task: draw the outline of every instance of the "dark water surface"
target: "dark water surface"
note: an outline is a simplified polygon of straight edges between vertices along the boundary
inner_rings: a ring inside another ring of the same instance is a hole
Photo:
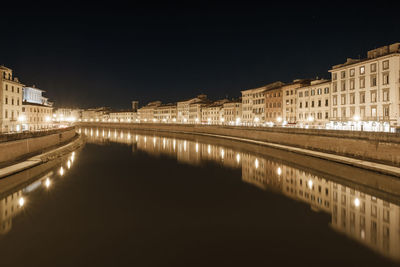
[[[88,136],[87,146],[58,162],[29,183],[3,193],[0,202],[0,266],[283,266],[338,266],[395,266],[400,260],[400,211],[397,198],[380,190],[357,186],[348,186],[346,182],[334,181],[318,175],[312,170],[233,147],[221,140],[153,134],[94,128],[80,130]]]

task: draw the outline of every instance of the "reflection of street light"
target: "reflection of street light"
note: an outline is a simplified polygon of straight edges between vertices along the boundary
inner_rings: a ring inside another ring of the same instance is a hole
[[[278,167],[277,170],[277,174],[280,175],[282,174],[282,171],[280,167]]]
[[[360,200],[357,198],[355,198],[354,203],[355,207],[359,207],[360,205]]]
[[[255,160],[255,168],[257,169],[259,166],[259,162],[257,158]]]

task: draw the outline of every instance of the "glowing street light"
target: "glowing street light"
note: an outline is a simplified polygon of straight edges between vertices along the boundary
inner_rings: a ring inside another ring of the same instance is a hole
[[[315,119],[311,116],[310,116],[306,119],[310,122],[313,122],[314,120]]]
[[[24,115],[22,115],[18,117],[18,121],[21,122],[25,122],[26,120],[26,116]]]
[[[282,118],[280,117],[278,117],[277,120],[278,123],[282,122]]]
[[[358,122],[360,119],[361,118],[357,115],[354,115],[353,118],[354,121]]]

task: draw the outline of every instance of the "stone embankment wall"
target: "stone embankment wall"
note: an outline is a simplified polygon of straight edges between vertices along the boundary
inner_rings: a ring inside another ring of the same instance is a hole
[[[70,127],[61,129],[39,132],[31,133],[9,134],[4,134],[0,135],[0,163],[8,162],[12,161],[17,160],[23,157],[33,155],[41,152],[47,149],[64,143],[74,138],[76,134],[75,127]]]
[[[103,127],[123,129],[133,129],[171,132],[211,134],[243,138],[286,145],[334,154],[396,166],[400,166],[400,133],[365,132],[353,131],[318,130],[314,129],[280,128],[215,126],[205,125],[151,124],[153,123],[143,124],[103,123],[81,123],[80,126],[97,127]]]

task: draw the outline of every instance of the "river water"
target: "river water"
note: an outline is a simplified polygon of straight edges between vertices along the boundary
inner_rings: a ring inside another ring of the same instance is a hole
[[[400,264],[400,198],[378,181],[390,180],[394,187],[398,185],[393,178],[332,163],[321,163],[318,170],[311,159],[285,152],[212,138],[174,134],[95,128],[80,128],[80,132],[88,137],[86,146],[37,170],[27,171],[0,181],[0,266],[292,266],[296,265],[323,266],[390,266]],[[353,182],[355,178],[374,182],[361,184]],[[20,184],[9,183],[19,179],[25,180]]]

